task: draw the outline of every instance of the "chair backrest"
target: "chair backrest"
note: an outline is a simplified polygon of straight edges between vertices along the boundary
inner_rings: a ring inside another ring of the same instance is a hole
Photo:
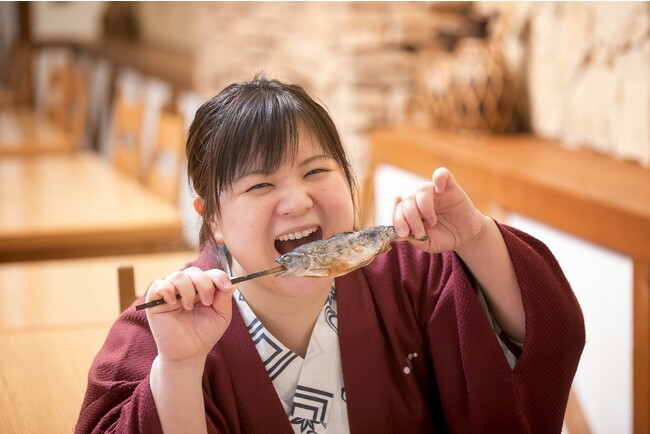
[[[147,186],[157,194],[173,204],[177,204],[181,179],[181,175],[185,162],[185,120],[184,115],[166,110],[161,110],[159,118],[157,132],[151,159],[145,179]]]
[[[130,265],[118,267],[118,279],[119,299],[120,313],[130,306],[136,298],[135,286],[134,267]]]
[[[45,105],[46,114],[51,121],[61,127],[69,136],[76,148],[81,146],[85,137],[88,114],[89,71],[75,64],[71,60],[53,68],[49,77]]]
[[[143,117],[144,110],[142,101],[129,101],[117,91],[114,103],[113,114],[113,129],[110,144],[113,162],[116,168],[140,181],[142,180],[141,165],[141,140]]]
[[[32,50],[30,45],[16,39],[11,43],[6,58],[0,60],[5,62],[5,66],[0,68],[0,96],[0,109],[17,109],[31,105],[31,99],[33,90],[31,81],[32,73]]]

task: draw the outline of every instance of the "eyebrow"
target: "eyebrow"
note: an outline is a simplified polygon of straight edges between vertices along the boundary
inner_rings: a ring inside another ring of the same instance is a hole
[[[327,160],[332,159],[332,157],[326,154],[319,154],[308,158],[298,164],[299,167],[305,166],[313,162],[314,161],[324,159],[322,160]]]
[[[233,183],[245,178],[252,176],[263,176],[271,174],[268,170],[259,169],[241,173],[233,178]],[[315,161],[320,160],[329,160],[334,158],[326,154],[320,154],[309,157],[298,164],[298,167],[302,167],[306,166]]]

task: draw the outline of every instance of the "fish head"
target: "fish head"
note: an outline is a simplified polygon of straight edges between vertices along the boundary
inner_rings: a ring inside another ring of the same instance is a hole
[[[378,229],[377,230],[380,234],[381,238],[388,241],[389,242],[393,240],[398,238],[398,236],[394,227],[395,226],[380,226],[376,228]]]
[[[281,272],[276,276],[303,276],[310,268],[311,261],[308,255],[304,253],[292,251],[282,255],[276,259],[276,262],[283,266],[287,269]]]
[[[360,235],[357,241],[364,245],[370,245],[379,246],[387,244],[394,240],[399,238],[393,226],[377,226],[359,232]]]

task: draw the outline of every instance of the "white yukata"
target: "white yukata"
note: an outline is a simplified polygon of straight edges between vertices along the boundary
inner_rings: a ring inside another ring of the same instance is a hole
[[[246,325],[279,397],[295,433],[301,434],[322,433],[350,433],[342,372],[338,334],[335,288],[333,287],[315,324],[308,347],[305,359],[292,352],[266,330],[247,303],[237,288],[234,297]]]

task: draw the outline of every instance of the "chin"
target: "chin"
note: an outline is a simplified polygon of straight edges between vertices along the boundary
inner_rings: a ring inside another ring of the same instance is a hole
[[[280,277],[276,278],[276,283],[279,289],[284,293],[290,296],[301,297],[307,297],[322,294],[324,291],[329,292],[333,284],[333,279],[329,278],[299,277],[290,276],[286,277]]]

